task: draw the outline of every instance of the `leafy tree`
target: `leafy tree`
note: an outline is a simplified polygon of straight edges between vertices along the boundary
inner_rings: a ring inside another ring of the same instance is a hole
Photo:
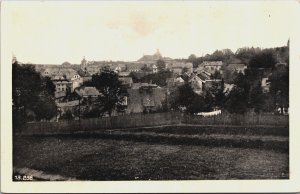
[[[156,63],[157,65],[158,71],[162,71],[165,70],[166,66],[165,61],[161,59],[159,59],[159,61],[158,59]]]
[[[162,87],[167,85],[166,81],[168,77],[169,78],[172,77],[172,72],[168,70],[163,70],[165,71],[160,71],[157,73],[153,74],[149,74],[141,78],[140,81],[143,82],[149,83],[151,82],[160,86],[162,86]]]
[[[230,92],[227,100],[225,104],[225,108],[228,112],[233,113],[245,113],[247,110],[247,106],[248,102],[247,97],[247,93],[245,90],[245,89],[235,86]]]
[[[187,107],[187,112],[191,114],[195,114],[195,113],[208,111],[208,106],[206,102],[204,97],[199,95],[195,95],[193,99],[189,105]]]
[[[239,72],[234,80],[234,85],[235,85],[226,98],[225,103],[224,101],[224,106],[227,111],[231,113],[243,113],[247,111],[248,105],[249,94],[250,88],[250,84],[247,79],[247,78],[244,74],[240,73]]]
[[[202,95],[199,95],[194,92],[190,85],[186,84],[181,86],[176,90],[172,93],[170,94],[176,97],[173,97],[171,105],[172,105],[172,108],[176,109],[185,108],[187,113],[193,114],[199,112],[207,112],[212,111],[215,107],[219,107],[223,106],[224,96],[221,95],[225,95],[224,94],[220,87],[213,87],[211,88]]]
[[[224,107],[225,99],[224,87],[224,83],[223,81],[220,83],[212,83],[212,87],[209,88],[206,93],[208,93],[205,95],[209,98],[206,100],[210,100],[210,103],[207,103],[211,105],[209,108],[211,111],[214,108],[222,108]]]
[[[96,74],[92,76],[92,80],[93,86],[95,86],[99,91],[102,95],[99,98],[100,105],[103,112],[107,112],[110,117],[111,117],[112,113],[113,110],[123,102],[124,98],[127,94],[127,91],[122,87],[121,82],[118,78],[118,74],[108,69],[104,69],[100,74]]]
[[[145,72],[150,72],[151,70],[150,66],[149,68],[146,64],[140,69]]]
[[[215,95],[211,92],[205,92],[204,97],[205,107],[204,111],[208,111],[207,112],[211,111],[215,108],[216,104]]]
[[[245,72],[244,77],[247,82],[251,85],[252,82],[255,85],[257,81],[261,81],[260,80],[263,75],[263,72],[256,68],[248,68],[244,70],[246,71]]]
[[[218,60],[223,60],[224,56],[223,57],[223,52],[221,50],[217,50],[210,56],[210,60],[215,60],[220,61]]]
[[[249,101],[251,109],[252,108],[254,108],[254,110],[257,114],[258,113],[264,109],[265,101],[265,94],[264,96],[262,89],[260,81],[251,91],[250,93],[250,97]]]
[[[271,83],[270,90],[270,91],[277,105],[281,110],[281,113],[283,113],[283,108],[288,108],[289,106],[289,70],[288,66],[278,66],[273,70],[271,76],[269,77],[270,85]]]
[[[250,59],[249,64],[251,68],[273,68],[276,62],[275,57],[274,59],[274,54],[272,52],[268,52],[264,51],[266,52],[259,53],[255,55]]]
[[[57,110],[55,101],[50,97],[52,96],[45,96],[38,98],[38,100],[32,108],[33,110],[36,114],[36,118],[39,120],[44,119],[49,120],[54,116],[57,114]]]
[[[183,67],[182,71],[182,75],[185,75],[183,74],[188,73],[188,68],[187,67]]]
[[[130,72],[129,76],[132,77],[133,83],[136,83],[140,81],[140,79],[136,74],[136,72]]]
[[[192,54],[188,57],[188,61],[191,62],[195,61],[197,58],[198,57],[194,54]]]
[[[224,58],[229,58],[233,55],[235,54],[229,49],[223,49],[222,51]]]
[[[39,74],[37,73],[32,65],[19,65],[17,62],[13,64],[12,71],[13,75],[12,84],[13,104],[19,107],[23,106],[28,107],[32,106],[37,100],[40,92],[42,89],[42,80]]]
[[[33,65],[25,64],[27,65],[19,65],[16,60],[12,65],[12,71],[13,77],[12,81],[13,113],[14,114],[13,118],[18,118],[26,123],[30,118],[27,114],[28,111],[33,111],[33,112],[38,120],[44,119],[48,120],[55,116],[57,112],[57,108],[55,103],[54,94],[55,88],[48,78],[42,78],[39,73],[36,72]],[[14,120],[14,124],[16,124],[20,121]]]
[[[185,109],[187,113],[189,113],[193,114],[199,112],[206,112],[211,111],[215,108],[218,107],[220,108],[224,106],[225,96],[224,92],[223,83],[221,84],[222,85],[213,83],[212,85],[204,94],[200,95],[196,94],[188,83],[183,84],[185,85],[180,86],[175,90],[171,92],[169,99],[170,104],[173,109],[178,110],[183,108]]]
[[[226,68],[223,72],[223,77],[225,82],[229,84],[233,84],[237,78],[237,77],[239,74],[239,72],[235,70],[234,72],[233,70],[233,72]]]
[[[200,64],[198,59],[197,58],[195,54],[192,54],[188,57],[187,61],[192,63],[194,68],[197,68],[199,64]]]
[[[248,65],[249,60],[255,55],[261,52],[261,48],[257,47],[258,48],[250,47],[252,48],[247,47],[243,47],[243,48],[236,49],[238,50],[236,51],[235,56],[243,61],[243,63],[247,63]]]
[[[173,92],[173,99],[171,103],[171,107],[177,110],[183,107],[188,108],[186,107],[190,106],[191,102],[193,102],[194,98],[196,95],[196,93],[195,93],[190,85],[186,83],[186,84],[183,85],[178,87],[177,90],[178,91]]]
[[[262,107],[262,111],[269,112],[274,112],[274,111],[276,108],[276,104],[274,96],[270,93],[265,93],[264,96],[264,106]]]
[[[234,53],[229,49],[224,49],[222,50],[216,50],[213,54],[209,55],[209,54],[204,57],[204,60],[221,61],[230,61],[228,60],[234,56]]]
[[[55,95],[55,90],[56,90],[55,86],[51,80],[50,77],[44,77],[43,80],[44,80],[43,82],[45,85],[46,93],[54,97]]]
[[[92,87],[93,85],[93,84],[92,80],[88,80],[83,82],[83,86],[87,86]]]
[[[244,89],[244,90],[246,93],[247,96],[249,94],[250,86],[251,88],[251,83],[249,81],[249,77],[248,77],[245,75],[241,73],[238,73],[235,78],[233,84],[234,84],[238,87]]]

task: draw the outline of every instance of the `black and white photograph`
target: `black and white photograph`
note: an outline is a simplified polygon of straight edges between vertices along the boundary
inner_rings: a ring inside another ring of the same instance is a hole
[[[134,1],[43,1],[21,2],[1,2],[2,21],[1,34],[9,34],[8,39],[1,39],[2,46],[9,58],[9,64],[1,63],[1,74],[8,74],[9,82],[1,83],[1,94],[4,85],[10,96],[5,105],[11,107],[5,114],[10,115],[10,120],[3,119],[12,129],[0,127],[10,136],[11,149],[9,162],[10,184],[53,183],[61,181],[68,183],[128,182],[133,183],[163,181],[242,181],[290,181],[292,174],[291,167],[290,142],[292,127],[289,116],[293,114],[290,107],[290,89],[297,84],[290,81],[291,66],[299,65],[291,62],[290,46],[295,44],[291,31],[300,3],[296,1],[285,2],[255,1],[146,1],[142,2]],[[3,67],[10,69],[8,73],[3,72]]]

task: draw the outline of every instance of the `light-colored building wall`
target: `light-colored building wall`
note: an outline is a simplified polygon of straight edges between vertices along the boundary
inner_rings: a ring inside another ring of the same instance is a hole
[[[153,88],[148,91],[142,91],[139,89],[129,89],[127,90],[129,95],[127,102],[128,104],[126,109],[126,113],[128,114],[133,113],[140,113],[147,109],[149,110],[153,110],[154,111],[160,108],[161,108],[163,102],[166,98],[166,94],[167,90],[164,88]]]

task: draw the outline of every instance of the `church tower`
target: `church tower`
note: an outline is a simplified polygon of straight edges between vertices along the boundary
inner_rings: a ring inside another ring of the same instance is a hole
[[[156,52],[154,55],[158,58],[160,58],[158,59],[162,58],[162,56],[158,48]]]
[[[82,70],[85,72],[87,71],[87,62],[84,56],[82,62],[81,60],[81,65],[80,65]]]

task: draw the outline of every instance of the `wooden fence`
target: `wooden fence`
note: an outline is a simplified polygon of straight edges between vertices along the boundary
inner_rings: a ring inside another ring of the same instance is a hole
[[[285,115],[276,115],[264,113],[260,114],[251,113],[248,113],[244,114],[222,114],[214,116],[209,117],[205,117],[190,115],[184,115],[182,120],[181,123],[189,124],[210,125],[261,125],[265,125],[284,126],[288,126],[289,124],[289,117]]]
[[[42,133],[40,134],[49,133],[68,132],[83,131],[87,130],[91,131],[93,130],[110,129],[127,128],[142,127],[151,126],[168,125],[181,124],[181,114],[176,112],[165,112],[167,113],[143,114],[136,114],[117,116],[112,117],[84,119],[74,121],[74,120],[70,121],[48,122],[41,122],[27,123],[19,129],[15,129],[16,132],[27,133]]]
[[[246,114],[242,115],[236,114],[223,114],[215,116],[209,117],[186,115],[176,112],[164,112],[166,113],[142,114],[135,114],[111,117],[112,118],[99,118],[83,119],[75,121],[43,122],[27,123],[20,128],[15,130],[16,132],[23,133],[37,134],[54,133],[70,133],[78,131],[89,131],[107,129],[129,128],[153,126],[168,125],[190,124],[201,125],[237,125],[254,126],[261,125],[284,126],[289,126],[289,116],[266,114]]]

